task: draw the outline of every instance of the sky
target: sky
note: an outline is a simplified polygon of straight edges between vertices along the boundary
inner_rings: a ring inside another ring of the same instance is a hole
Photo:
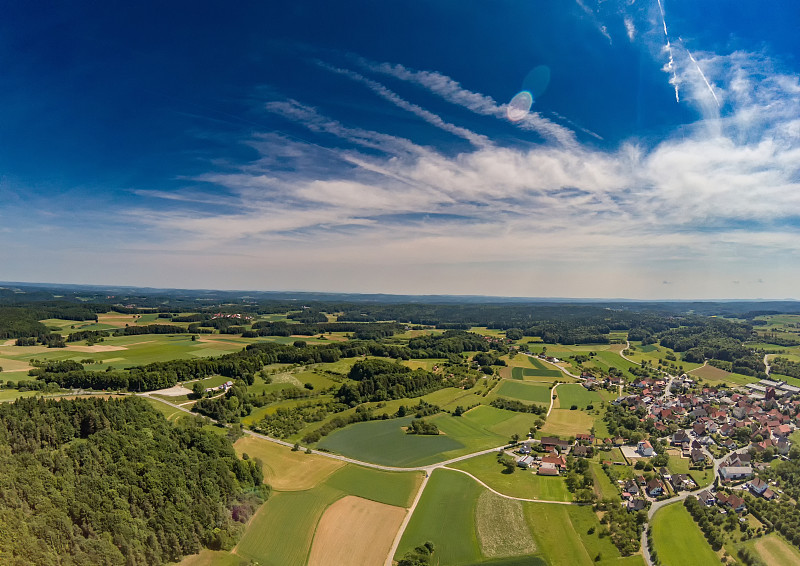
[[[190,288],[655,299],[800,298],[800,5],[794,0],[749,1],[733,0],[511,0],[222,2],[30,2],[4,2],[0,44],[0,280]]]

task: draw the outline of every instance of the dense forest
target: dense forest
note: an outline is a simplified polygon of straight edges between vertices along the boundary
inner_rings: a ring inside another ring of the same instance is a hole
[[[260,462],[238,459],[229,440],[190,420],[175,427],[143,399],[127,398],[118,400],[86,399],[64,400],[21,399],[12,404],[0,404],[0,533],[0,563],[49,565],[86,564],[153,566],[180,559],[205,547],[217,549],[231,548],[244,524],[266,496]]]

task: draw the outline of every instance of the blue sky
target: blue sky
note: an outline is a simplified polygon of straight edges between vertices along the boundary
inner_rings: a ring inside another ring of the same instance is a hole
[[[800,9],[795,2],[608,1],[458,1],[431,2],[157,3],[11,3],[0,28],[0,280],[276,290],[654,298],[797,298],[800,244]],[[527,114],[509,113],[508,103],[523,89],[534,99]]]

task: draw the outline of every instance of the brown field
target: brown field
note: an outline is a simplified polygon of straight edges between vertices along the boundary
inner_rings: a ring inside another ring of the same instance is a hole
[[[263,464],[264,481],[277,490],[284,491],[297,491],[309,489],[315,486],[346,463],[314,454],[306,454],[302,451],[293,452],[290,448],[250,436],[245,436],[234,444],[237,454],[247,453],[251,458],[260,458]]]
[[[90,346],[83,346],[71,345],[64,348],[69,351],[74,351],[88,353],[107,352],[127,350],[128,348],[123,346],[103,345],[98,344]]]
[[[315,533],[307,566],[350,566],[355,564],[367,566],[372,565],[379,566],[384,564],[395,536],[406,513],[405,509],[352,496],[346,496],[336,502],[327,509],[320,520]]]
[[[726,371],[710,365],[705,365],[688,372],[688,374],[697,376],[707,380],[718,381],[723,381],[729,378],[730,373]]]
[[[243,566],[250,563],[250,562],[228,552],[222,551],[215,551],[204,549],[199,553],[185,557],[179,564],[179,566]]]
[[[800,556],[796,550],[786,543],[784,539],[777,535],[769,535],[759,539],[754,545],[755,549],[765,563],[786,566],[800,566]]]
[[[10,359],[2,358],[0,361],[0,365],[3,369],[3,373],[10,372],[20,372],[27,371],[34,368],[28,364],[28,361]]]
[[[594,423],[594,418],[583,411],[564,409],[554,409],[546,419],[544,427],[541,430],[543,434],[555,434],[563,436],[573,436],[579,433],[589,433]]]

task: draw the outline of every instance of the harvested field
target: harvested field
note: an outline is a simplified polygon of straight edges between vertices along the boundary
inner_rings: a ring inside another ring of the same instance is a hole
[[[353,496],[346,496],[333,504],[325,511],[317,526],[308,561],[308,566],[349,566],[353,564],[377,566],[383,564],[390,549],[395,535],[405,515],[405,509],[368,500]]]
[[[723,381],[730,377],[730,373],[726,371],[710,365],[706,365],[688,372],[688,373],[694,376],[702,377],[704,379],[714,381]]]
[[[800,552],[789,544],[779,534],[774,533],[760,538],[752,545],[758,554],[766,564],[779,564],[783,566],[800,566]]]
[[[558,434],[564,436],[573,436],[579,433],[589,433],[594,423],[594,417],[582,411],[565,409],[554,409],[547,418],[544,426],[541,430],[543,434]]]
[[[337,460],[313,454],[306,454],[301,451],[294,452],[289,448],[264,440],[249,436],[245,436],[236,441],[234,447],[239,455],[246,453],[252,458],[262,459],[264,475],[264,481],[277,490],[286,491],[305,490],[314,487],[345,464]]]
[[[531,554],[537,550],[525,518],[521,502],[500,497],[489,491],[483,491],[478,499],[476,511],[476,524],[478,537],[483,555],[491,558],[515,556]]]
[[[83,346],[71,345],[66,347],[66,351],[73,351],[87,353],[109,352],[127,350],[128,348],[123,346],[119,346],[107,345],[96,344],[91,346]]]

